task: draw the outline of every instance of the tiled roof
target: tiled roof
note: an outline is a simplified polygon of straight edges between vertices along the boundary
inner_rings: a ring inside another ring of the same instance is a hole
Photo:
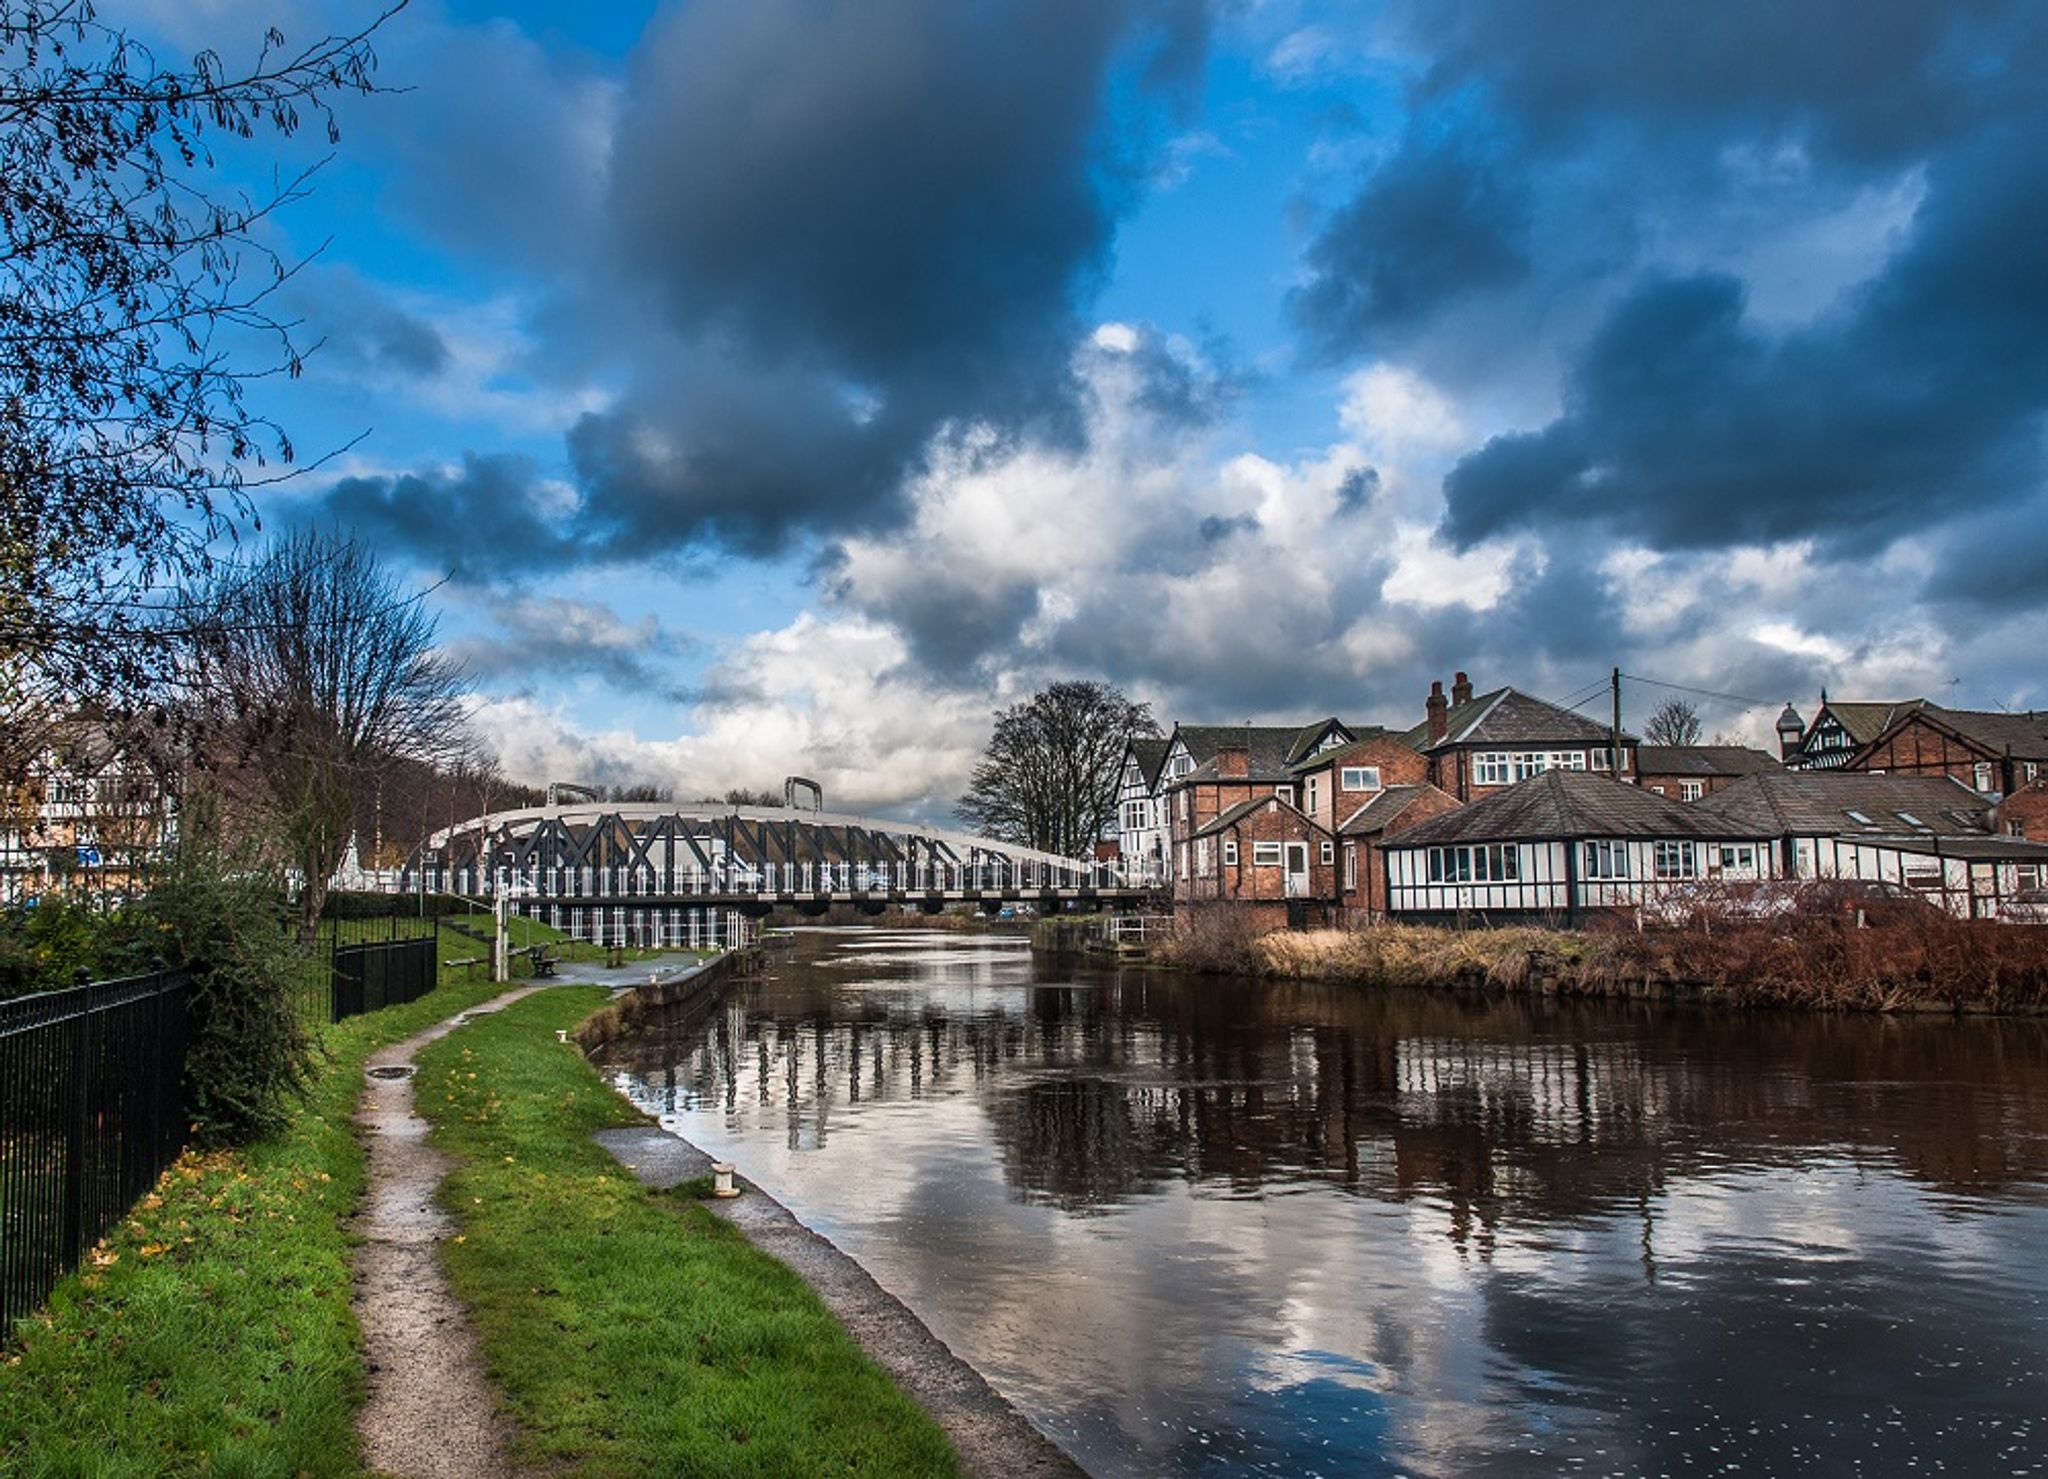
[[[1292,765],[1310,757],[1315,746],[1332,727],[1347,735],[1354,733],[1333,715],[1325,719],[1302,727],[1297,733],[1287,753],[1287,762]]]
[[[1778,771],[1783,768],[1778,760],[1763,750],[1740,746],[1655,746],[1645,744],[1636,751],[1637,769],[1640,774],[1712,777],[1729,777]]]
[[[1384,831],[1420,797],[1435,788],[1427,784],[1391,785],[1339,824],[1336,831],[1343,836],[1367,836]]]
[[[1175,733],[1197,762],[1193,774],[1179,779],[1175,785],[1198,779],[1211,781],[1220,777],[1216,763],[1218,752],[1226,748],[1249,749],[1250,780],[1277,783],[1288,782],[1290,760],[1303,735],[1309,735],[1308,744],[1335,720],[1326,720],[1310,726],[1177,726]]]
[[[1990,801],[1957,782],[1944,777],[1913,777],[1838,771],[1780,771],[1745,777],[1691,805],[1763,835],[1776,836],[1984,836],[1990,831]]]
[[[1191,834],[1196,837],[1213,835],[1226,830],[1270,804],[1288,811],[1317,831],[1326,830],[1300,810],[1275,796],[1255,796],[1229,808]]]
[[[1148,787],[1156,787],[1161,771],[1170,748],[1170,740],[1163,738],[1139,738],[1129,741],[1130,756],[1138,763],[1143,779]]]
[[[1369,726],[1354,731],[1355,737],[1352,741],[1320,753],[1309,755],[1293,763],[1290,768],[1291,772],[1298,775],[1310,770],[1345,763],[1352,753],[1376,742],[1391,738],[1405,744],[1405,737],[1392,734],[1382,726]]]
[[[1604,746],[1610,737],[1610,727],[1586,716],[1507,686],[1451,707],[1447,715],[1446,739],[1430,745],[1427,721],[1406,733],[1403,738],[1415,748],[1426,751],[1467,744],[1522,745],[1574,744]],[[1623,732],[1623,743],[1635,743],[1636,736]]]
[[[1857,746],[1867,744],[1897,720],[1926,705],[1922,698],[1900,701],[1826,701],[1823,707],[1825,714],[1834,718]],[[1822,715],[1816,714],[1816,725]]]
[[[2031,711],[2016,713],[1956,710],[1922,702],[1913,710],[1928,720],[1942,726],[1995,755],[2009,754],[2020,759],[2048,759],[2048,712]]]
[[[1592,838],[1651,838],[1760,837],[1774,834],[1769,831],[1746,830],[1718,814],[1701,811],[1704,804],[1673,801],[1624,782],[1592,773],[1550,770],[1401,833],[1393,846],[1441,845],[1451,843]]]

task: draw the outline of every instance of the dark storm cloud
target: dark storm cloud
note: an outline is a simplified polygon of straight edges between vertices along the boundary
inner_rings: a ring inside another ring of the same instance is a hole
[[[1382,349],[1394,334],[1427,321],[1442,308],[1474,292],[1509,285],[1526,275],[1527,201],[1482,137],[1412,132],[1395,155],[1372,172],[1361,191],[1324,224],[1306,251],[1311,280],[1291,296],[1289,309],[1310,340],[1331,354]]]
[[[529,693],[538,678],[593,678],[625,691],[687,703],[693,693],[675,677],[674,666],[688,655],[692,644],[663,628],[652,615],[628,623],[603,604],[546,595],[508,594],[484,598],[477,613],[479,630],[449,643],[448,654],[489,685],[512,684]]]
[[[962,6],[954,0],[712,0],[673,11],[655,25],[636,57],[613,147],[608,213],[615,256],[629,283],[650,295],[666,331],[698,352],[656,369],[616,412],[584,418],[571,443],[602,548],[620,544],[728,543],[750,554],[774,550],[791,531],[855,529],[889,513],[902,474],[933,431],[952,420],[1072,425],[1066,358],[1077,333],[1076,306],[1103,268],[1115,221],[1134,186],[1105,137],[1110,75],[1126,55],[1159,77],[1201,55],[1202,8],[1147,0],[1059,0]]]
[[[1461,545],[1510,529],[1594,520],[1660,547],[1715,546],[1813,535],[1832,547],[1873,549],[1899,534],[2030,495],[2044,477],[2039,418],[2048,407],[2048,278],[2037,245],[2048,238],[2048,161],[2032,128],[1998,129],[1933,165],[1911,243],[1843,307],[1809,325],[1774,333],[1745,318],[1742,285],[1716,274],[1647,282],[1617,306],[1578,358],[1567,383],[1564,415],[1539,432],[1498,438],[1462,462],[1446,480],[1447,530]]]
[[[1353,515],[1365,510],[1380,487],[1381,479],[1377,469],[1368,467],[1350,469],[1342,478],[1338,491],[1336,510],[1339,515]]]
[[[341,479],[308,510],[412,561],[468,581],[485,581],[533,569],[557,566],[579,553],[541,509],[536,471],[530,460],[516,455],[483,455],[468,453],[458,473],[433,472]]]
[[[1238,534],[1256,534],[1261,528],[1258,518],[1249,511],[1231,516],[1209,515],[1200,520],[1198,527],[1199,536],[1204,543],[1213,544],[1225,541]]]

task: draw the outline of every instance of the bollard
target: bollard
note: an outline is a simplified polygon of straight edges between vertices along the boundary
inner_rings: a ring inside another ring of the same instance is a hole
[[[734,1164],[724,1162],[714,1162],[711,1168],[714,1176],[714,1188],[713,1195],[718,1198],[732,1198],[739,1196],[739,1190],[733,1185]]]

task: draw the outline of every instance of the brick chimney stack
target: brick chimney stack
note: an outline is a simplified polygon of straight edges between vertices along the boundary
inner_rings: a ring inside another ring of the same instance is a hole
[[[1219,748],[1217,755],[1218,777],[1226,779],[1249,779],[1249,748],[1244,745],[1229,745]]]
[[[1448,732],[1448,703],[1443,690],[1443,683],[1439,680],[1434,682],[1426,703],[1428,743],[1434,744],[1444,739]]]
[[[1455,676],[1449,700],[1454,707],[1469,703],[1473,697],[1472,685],[1467,674],[1460,670]]]

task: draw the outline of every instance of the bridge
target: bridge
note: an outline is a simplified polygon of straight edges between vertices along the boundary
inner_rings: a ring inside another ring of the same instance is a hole
[[[1043,912],[1138,908],[1151,891],[1126,884],[1114,864],[1070,858],[923,825],[783,807],[588,801],[489,813],[435,833],[418,848],[401,873],[401,888],[504,900],[509,909],[582,938],[635,945],[686,947],[743,942],[755,922],[778,907],[818,917],[838,903],[878,916],[897,906],[934,914],[965,904],[994,914],[1006,905],[1028,904]]]

